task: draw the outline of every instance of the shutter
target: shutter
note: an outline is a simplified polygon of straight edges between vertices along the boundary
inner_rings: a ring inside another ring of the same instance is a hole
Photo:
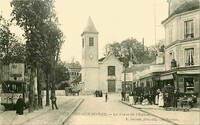
[[[194,92],[197,93],[199,92],[199,78],[198,77],[194,77]]]
[[[194,60],[194,65],[198,65],[199,63],[198,55],[199,57],[198,48],[196,47],[194,47],[194,58],[193,62]]]
[[[184,27],[184,21],[181,21],[180,32],[180,38],[181,40],[184,39],[184,29],[185,25]]]
[[[183,67],[185,62],[184,59],[184,50],[182,49],[180,49],[180,67]]]
[[[199,37],[198,28],[199,28],[197,23],[197,19],[194,19],[194,37]]]
[[[184,80],[181,76],[181,78],[179,78],[179,91],[180,93],[184,93]]]

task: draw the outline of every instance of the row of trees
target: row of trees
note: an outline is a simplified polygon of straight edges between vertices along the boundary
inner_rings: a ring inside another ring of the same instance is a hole
[[[113,52],[116,57],[121,61],[129,62],[129,61],[133,63],[134,64],[142,64],[140,63],[146,64],[151,63],[155,60],[156,54],[157,52],[156,47],[152,46],[153,47],[147,47],[142,43],[137,41],[137,39],[129,38],[121,42],[115,42],[107,44],[105,48],[106,52],[104,55],[105,55],[110,52]],[[124,60],[125,59],[127,60]]]
[[[47,93],[46,94],[46,106],[50,105],[49,98],[50,93],[48,91],[51,87],[51,94],[55,92],[55,84],[61,81],[61,80],[65,80],[69,79],[68,75],[59,75],[67,73],[67,68],[62,63],[59,59],[60,50],[62,45],[64,42],[64,37],[62,32],[59,27],[59,23],[54,8],[54,0],[12,0],[10,4],[12,8],[12,13],[11,11],[12,18],[11,22],[5,20],[1,15],[0,19],[1,23],[0,32],[0,48],[4,55],[2,62],[5,64],[14,63],[24,63],[29,66],[31,72],[30,75],[30,86],[29,91],[30,89],[29,100],[29,112],[33,112],[35,108],[42,108],[42,104],[41,87],[43,82],[45,81]],[[15,23],[24,31],[23,36],[26,42],[23,44],[20,39],[17,38],[13,32],[12,34],[9,28],[13,22]],[[37,76],[38,79],[37,84],[37,94],[34,90],[34,78]],[[36,95],[39,100],[34,100]],[[57,75],[61,76],[58,78],[55,76]]]

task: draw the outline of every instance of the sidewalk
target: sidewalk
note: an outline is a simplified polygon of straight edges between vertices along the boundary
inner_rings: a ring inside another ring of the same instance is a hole
[[[200,118],[200,109],[198,108],[193,108],[186,112],[180,110],[178,111],[170,110],[172,111],[166,111],[164,108],[160,107],[156,106],[158,105],[130,105],[129,102],[123,101],[119,101],[134,108],[139,109],[139,110],[152,115],[156,117],[169,122],[176,125],[183,125],[181,124],[188,125],[190,124],[195,125],[193,124],[199,125],[200,123],[199,116]]]
[[[140,109],[149,109],[162,110],[166,110],[162,107],[157,106],[159,105],[142,105],[138,104],[134,105],[129,103],[130,102],[124,101],[120,101],[122,102],[132,106],[132,107]],[[196,112],[200,112],[200,108],[193,108],[189,109],[189,111]],[[179,109],[180,109],[180,108],[179,107]]]
[[[53,110],[52,111],[51,106],[44,106],[44,108],[39,110],[35,110],[34,112],[30,113],[28,113],[28,110],[26,110],[24,111],[24,115],[16,115],[15,119],[12,121],[11,125],[29,125],[40,124],[45,125],[54,124],[59,125],[63,124],[68,117],[75,111],[78,106],[82,103],[83,99],[77,98],[75,99],[68,99],[67,101],[58,103],[58,106],[59,110]]]

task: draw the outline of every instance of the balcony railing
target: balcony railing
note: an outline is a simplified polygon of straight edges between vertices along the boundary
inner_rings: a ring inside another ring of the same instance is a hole
[[[192,34],[185,34],[185,39],[192,38],[194,38],[194,33],[190,33]]]

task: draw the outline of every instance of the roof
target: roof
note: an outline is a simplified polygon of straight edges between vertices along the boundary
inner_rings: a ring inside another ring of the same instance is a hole
[[[162,20],[162,24],[168,20],[168,19],[177,14],[178,14],[189,11],[193,10],[198,9],[200,8],[200,1],[198,0],[193,0],[191,1],[187,1],[175,10],[168,18],[163,21]]]
[[[107,57],[103,57],[98,60],[99,62],[103,62],[103,60]]]
[[[121,63],[119,59],[111,52],[105,57],[103,57],[98,60],[100,64],[101,63],[102,63],[111,56],[112,56],[120,63]]]
[[[150,68],[150,64],[133,64],[131,67],[126,69],[126,73],[132,73],[145,70],[146,69]],[[123,72],[124,74],[124,71]]]
[[[76,69],[81,70],[81,66],[79,64],[73,63],[66,63],[67,68],[72,69]]]
[[[98,33],[98,32],[95,27],[91,18],[90,16],[88,19],[88,20],[87,24],[82,34],[83,36],[83,33]]]

